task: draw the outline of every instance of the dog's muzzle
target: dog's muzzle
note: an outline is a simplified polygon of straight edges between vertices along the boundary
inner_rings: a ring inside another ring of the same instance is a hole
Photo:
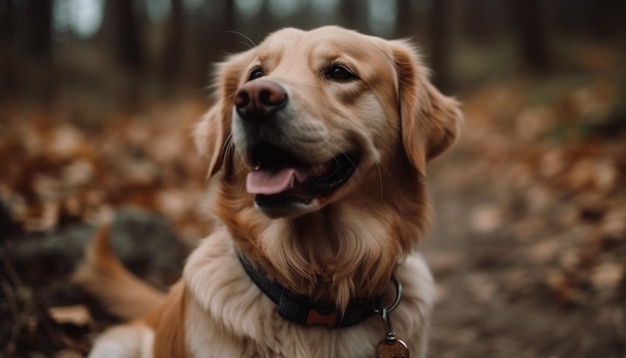
[[[301,143],[303,139],[293,133],[294,126],[289,124],[292,119],[287,112],[289,97],[285,88],[275,81],[264,79],[256,79],[243,84],[236,93],[234,99],[234,108],[236,112],[234,136],[236,145],[245,162],[251,169],[247,176],[246,187],[248,193],[254,195],[257,207],[271,217],[282,217],[311,211],[323,204],[320,199],[328,197],[347,182],[355,171],[359,162],[359,153],[350,151],[337,153],[333,156],[319,159],[319,153],[311,153],[317,147],[304,149]]]

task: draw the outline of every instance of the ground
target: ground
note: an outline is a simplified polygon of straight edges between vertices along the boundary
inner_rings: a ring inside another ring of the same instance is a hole
[[[433,317],[431,340],[431,356],[439,357],[626,357],[625,272],[626,194],[623,189],[626,149],[624,133],[616,131],[614,137],[582,134],[562,139],[551,138],[563,103],[544,103],[532,108],[524,98],[538,89],[520,83],[490,88],[465,99],[467,122],[464,136],[453,151],[431,164],[429,177],[436,217],[432,230],[423,242],[423,250],[434,271],[439,288],[439,298]]]
[[[561,81],[520,79],[486,85],[460,96],[467,119],[461,139],[452,150],[435,159],[429,166],[428,181],[434,205],[434,221],[420,248],[433,269],[439,292],[431,326],[430,356],[439,358],[508,357],[626,358],[626,185],[626,129],[622,82],[607,70],[600,75]],[[4,105],[5,119],[0,136],[0,156],[5,162],[0,178],[2,261],[0,356],[81,356],[88,350],[91,338],[112,321],[101,312],[84,310],[93,303],[68,282],[99,219],[124,212],[128,225],[121,224],[120,232],[166,232],[160,242],[174,242],[183,251],[210,230],[212,223],[197,210],[204,190],[205,165],[196,155],[189,135],[194,123],[208,104],[205,100],[186,100],[174,103],[162,103],[140,111],[116,113],[89,122],[92,114],[77,108],[70,112],[57,108],[27,111]],[[132,268],[154,283],[162,286],[174,280],[181,260],[171,257],[156,265],[160,247],[150,249],[154,256],[132,258],[132,247],[122,248]],[[127,211],[129,206],[142,208],[142,212]]]

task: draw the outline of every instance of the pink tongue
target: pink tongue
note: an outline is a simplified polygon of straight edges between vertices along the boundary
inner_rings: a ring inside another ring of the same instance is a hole
[[[302,182],[306,180],[309,174],[305,172],[291,168],[285,168],[277,171],[271,170],[258,170],[252,171],[248,174],[246,184],[248,193],[253,194],[273,195],[283,192],[291,188],[292,179],[295,175],[295,180]]]

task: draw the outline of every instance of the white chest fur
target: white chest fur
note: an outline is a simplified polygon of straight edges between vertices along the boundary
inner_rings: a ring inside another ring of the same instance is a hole
[[[190,355],[196,357],[294,357],[298,358],[373,357],[377,343],[384,337],[385,332],[381,319],[375,316],[355,326],[336,329],[321,327],[306,327],[282,319],[278,314],[275,306],[254,284],[243,270],[227,232],[219,231],[205,239],[197,250],[191,255],[185,269],[184,279],[191,296],[186,319],[186,338]],[[420,254],[412,254],[397,270],[397,278],[403,283],[404,291],[401,303],[391,316],[394,330],[408,344],[412,357],[424,357],[426,349],[427,322],[434,299],[434,284],[431,274]]]

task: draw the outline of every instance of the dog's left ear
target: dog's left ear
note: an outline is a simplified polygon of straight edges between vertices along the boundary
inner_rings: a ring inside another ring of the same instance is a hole
[[[463,117],[457,101],[440,93],[429,81],[427,68],[421,64],[416,51],[412,46],[403,41],[390,41],[398,79],[398,91],[401,120],[402,139],[404,148],[410,162],[421,174],[425,174],[426,162],[440,154],[450,147],[455,141],[459,133]]]

